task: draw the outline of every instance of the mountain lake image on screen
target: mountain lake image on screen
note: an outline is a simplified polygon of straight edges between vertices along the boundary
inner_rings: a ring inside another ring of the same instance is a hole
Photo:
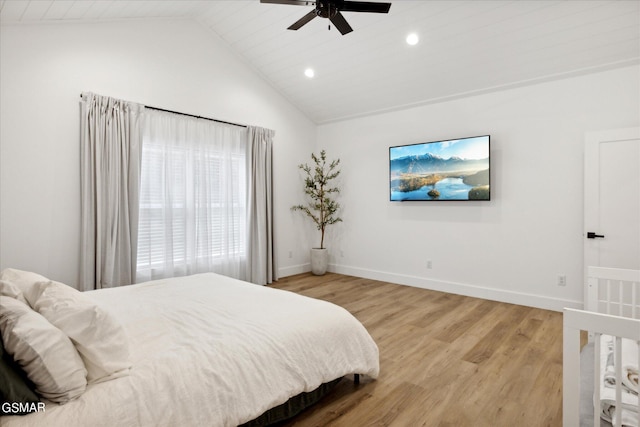
[[[490,200],[490,135],[479,136],[391,147],[389,151],[390,201],[449,201]]]

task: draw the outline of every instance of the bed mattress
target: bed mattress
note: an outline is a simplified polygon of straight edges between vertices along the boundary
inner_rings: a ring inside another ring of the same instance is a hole
[[[63,405],[46,402],[46,411],[23,416],[0,417],[0,425],[8,427],[45,425],[50,426],[88,425],[95,426],[235,426],[254,419],[269,409],[284,403],[293,396],[316,389],[322,384],[351,373],[357,373],[376,378],[380,372],[377,346],[362,324],[343,308],[330,303],[289,292],[251,284],[211,273],[160,280],[124,287],[86,292],[97,304],[114,315],[122,324],[130,344],[132,366],[128,375],[109,381],[90,385],[78,399]]]

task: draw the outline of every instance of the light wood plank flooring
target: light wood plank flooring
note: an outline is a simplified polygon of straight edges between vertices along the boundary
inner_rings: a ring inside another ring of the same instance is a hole
[[[329,301],[344,307],[362,322],[377,343],[380,351],[381,374],[376,381],[365,379],[357,386],[351,381],[343,380],[334,391],[318,404],[283,425],[288,426],[403,426],[562,426],[562,317],[561,313],[329,273],[320,277],[304,274],[281,279],[272,286]]]

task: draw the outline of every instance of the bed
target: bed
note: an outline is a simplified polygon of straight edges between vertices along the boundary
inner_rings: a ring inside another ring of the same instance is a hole
[[[584,310],[565,308],[563,320],[563,421],[564,427],[579,426],[640,426],[640,405],[638,394],[638,368],[640,364],[640,271],[627,269],[588,267]],[[588,343],[581,349],[581,331],[587,331]]]
[[[63,306],[65,301],[52,290],[73,294],[71,306],[95,305],[99,313],[117,321],[108,333],[98,331],[83,335],[74,329],[81,322],[49,321],[68,334],[86,365],[88,382],[84,390],[61,404],[44,399],[45,409],[24,415],[0,416],[0,425],[4,427],[89,425],[94,426],[229,426],[266,424],[264,415],[300,396],[308,397],[312,392],[329,388],[336,381],[349,374],[364,375],[374,380],[379,374],[378,348],[362,324],[343,308],[327,302],[272,288],[259,286],[211,273],[161,280],[128,286],[80,293],[65,285],[38,285],[52,294],[53,306]],[[17,305],[19,290],[14,289],[13,296],[0,296],[4,304]],[[46,313],[46,304],[37,299],[34,305]],[[99,351],[87,353],[89,345],[98,345]],[[97,344],[82,341],[102,337]],[[28,303],[33,303],[28,293],[25,289],[24,294]],[[107,365],[101,371],[94,368],[100,363]]]

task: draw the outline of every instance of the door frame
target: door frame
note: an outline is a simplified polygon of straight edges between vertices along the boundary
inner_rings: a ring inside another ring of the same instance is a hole
[[[587,231],[599,232],[600,220],[599,202],[600,198],[599,189],[599,144],[604,143],[640,139],[640,127],[632,127],[630,128],[623,128],[589,132],[585,133],[584,176],[584,198],[583,227],[583,252],[584,295],[587,295],[587,268],[591,265],[599,266],[598,257],[598,243],[597,239],[587,239]]]

